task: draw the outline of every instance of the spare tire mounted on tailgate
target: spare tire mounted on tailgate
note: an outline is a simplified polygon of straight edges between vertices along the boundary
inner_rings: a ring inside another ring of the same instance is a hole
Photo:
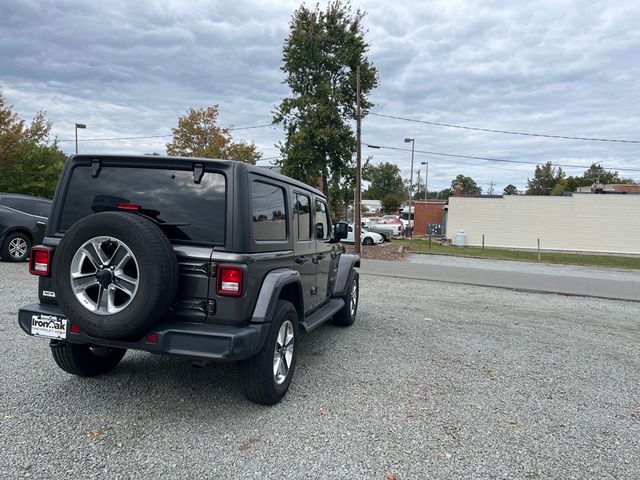
[[[86,217],[77,222],[66,232],[55,253],[53,271],[57,299],[70,320],[88,334],[97,337],[115,339],[143,335],[167,311],[175,296],[178,280],[178,266],[174,250],[167,237],[153,221],[134,214],[119,212],[103,212]]]

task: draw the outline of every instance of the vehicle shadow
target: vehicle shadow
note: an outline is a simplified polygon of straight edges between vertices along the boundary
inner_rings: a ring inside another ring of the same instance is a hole
[[[98,417],[110,418],[115,415],[136,418],[140,421],[153,416],[153,423],[163,422],[168,426],[176,422],[194,421],[199,422],[230,418],[229,415],[242,415],[246,418],[259,417],[264,414],[265,408],[286,408],[290,401],[296,402],[296,384],[308,378],[326,374],[326,369],[321,366],[329,357],[326,352],[321,353],[324,346],[335,344],[344,329],[327,324],[309,335],[300,335],[298,343],[298,361],[293,382],[287,395],[281,403],[273,407],[265,407],[251,403],[244,397],[235,363],[210,362],[202,366],[194,366],[194,360],[181,357],[159,356],[144,352],[129,351],[114,371],[102,376],[90,378],[74,377],[56,369],[55,395],[62,404],[72,405],[75,412],[90,412]]]

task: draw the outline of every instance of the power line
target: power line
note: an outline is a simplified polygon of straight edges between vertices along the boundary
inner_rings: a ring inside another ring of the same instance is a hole
[[[570,136],[521,132],[505,130],[501,130],[477,127],[472,127],[445,123],[420,120],[397,116],[371,112],[368,114],[370,115],[417,123],[453,128],[476,131],[514,135],[538,137],[570,140],[591,141],[621,143],[640,144],[640,140],[609,139],[605,138],[578,137]]]
[[[78,142],[103,141],[112,141],[133,140],[144,139],[163,138],[172,137],[174,134],[165,134],[161,135],[136,136],[128,137],[110,137],[88,138],[78,138]],[[228,128],[227,130],[232,131],[255,129],[268,127],[272,127],[274,124],[262,124],[262,125],[235,127]],[[75,138],[73,139],[68,139],[56,140],[60,143],[67,142],[75,142]]]
[[[517,164],[538,165],[545,162],[537,162],[520,160],[502,159],[487,157],[473,156],[421,150],[415,150],[416,154],[420,154],[437,155],[446,157],[463,158],[486,161]],[[411,149],[405,148],[366,144],[367,147],[409,152],[411,152]],[[574,168],[582,168],[587,169],[591,166],[567,164],[552,162],[554,166]],[[626,168],[610,167],[620,171],[640,172],[640,169]]]

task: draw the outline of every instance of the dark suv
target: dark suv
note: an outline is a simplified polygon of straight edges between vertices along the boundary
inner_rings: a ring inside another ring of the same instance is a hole
[[[19,324],[26,333],[51,339],[52,356],[59,367],[71,374],[90,377],[113,370],[128,348],[215,361],[238,361],[242,384],[250,401],[274,405],[285,395],[295,369],[299,328],[307,333],[329,320],[344,327],[353,324],[359,302],[358,256],[344,254],[340,239],[346,237],[346,224],[331,225],[326,200],[322,192],[290,178],[241,162],[149,156],[70,156],[59,181],[43,245],[32,248],[29,272],[39,276],[39,302],[19,310]]]
[[[51,207],[51,201],[46,199],[32,196],[0,192],[0,258],[6,261],[20,262],[28,258],[30,249],[33,244],[41,242],[44,234],[44,230]]]

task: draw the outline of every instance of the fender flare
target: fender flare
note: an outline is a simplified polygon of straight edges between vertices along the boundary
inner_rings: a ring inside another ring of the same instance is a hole
[[[339,259],[334,290],[332,297],[344,297],[348,292],[348,288],[350,281],[351,275],[354,269],[360,267],[360,256],[349,254],[342,254]]]
[[[294,304],[299,314],[304,311],[302,303],[302,288],[300,275],[297,271],[289,269],[277,269],[268,273],[264,279],[252,314],[251,323],[261,323],[270,322],[278,300],[284,287],[288,285],[294,284],[298,290],[298,305]]]

